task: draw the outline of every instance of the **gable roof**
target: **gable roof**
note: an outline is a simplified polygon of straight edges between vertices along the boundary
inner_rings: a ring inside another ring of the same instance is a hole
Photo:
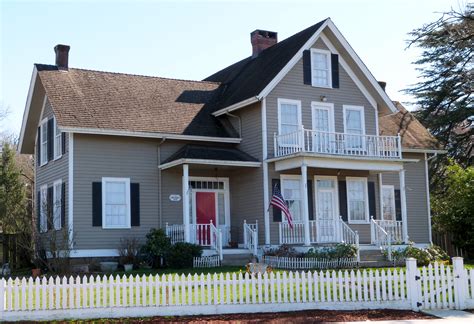
[[[379,129],[380,135],[394,136],[401,135],[402,149],[423,150],[441,150],[439,143],[429,131],[408,111],[404,108],[400,102],[393,101],[399,112],[379,117]]]
[[[250,56],[217,72],[203,80],[208,81],[219,82],[223,84],[223,89],[217,106],[219,109],[227,107],[249,98],[256,97],[277,75],[305,44],[323,25],[329,19],[325,19],[288,38],[262,51],[257,57],[253,58]]]
[[[39,77],[44,87],[60,128],[64,130],[81,128],[86,129],[109,129],[133,132],[158,133],[220,137],[226,137],[230,136],[217,119],[211,115],[208,109],[219,91],[219,83],[198,81],[181,80],[116,73],[70,68],[67,72],[59,71],[55,66],[43,65],[36,65]]]

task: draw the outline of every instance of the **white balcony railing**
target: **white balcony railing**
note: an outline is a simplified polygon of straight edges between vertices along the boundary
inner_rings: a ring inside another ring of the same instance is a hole
[[[315,153],[345,156],[356,156],[373,158],[394,159],[401,159],[401,141],[400,136],[357,135],[344,133],[326,132],[305,129],[302,127],[297,131],[282,135],[274,134],[274,156],[277,157],[289,155],[301,152]]]

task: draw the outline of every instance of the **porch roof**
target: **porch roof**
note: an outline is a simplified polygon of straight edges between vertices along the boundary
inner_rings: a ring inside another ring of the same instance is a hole
[[[164,169],[170,168],[174,166],[187,163],[190,164],[217,165],[251,167],[258,167],[262,164],[256,158],[244,152],[232,147],[213,147],[201,145],[193,145],[189,144],[184,146],[160,165],[159,168]]]

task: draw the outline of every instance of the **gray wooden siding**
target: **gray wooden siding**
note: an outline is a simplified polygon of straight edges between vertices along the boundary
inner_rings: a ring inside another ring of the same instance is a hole
[[[355,105],[364,107],[366,134],[376,134],[376,110],[368,101],[341,65],[339,65],[339,71],[340,89],[311,87],[313,86],[303,84],[303,62],[301,58],[293,68],[272,91],[267,98],[267,131],[269,152],[269,156],[273,156],[273,137],[274,133],[278,133],[278,106],[277,102],[278,98],[292,99],[301,101],[302,111],[302,120],[303,126],[307,129],[312,129],[312,120],[311,101],[320,102],[320,98],[323,94],[327,99],[327,103],[334,103],[335,132],[344,132],[343,111],[343,105]],[[319,39],[313,47],[327,49]]]
[[[35,194],[36,196],[41,186],[46,185],[49,187],[53,186],[53,183],[58,180],[62,180],[66,187],[65,204],[66,219],[63,225],[63,230],[67,228],[68,217],[67,216],[69,211],[68,208],[68,189],[69,185],[68,180],[68,170],[69,159],[68,155],[69,149],[68,137],[66,133],[66,152],[58,159],[49,161],[46,165],[40,166],[35,162],[36,173]],[[54,117],[53,111],[48,100],[40,120],[47,118],[49,119]],[[55,233],[57,239],[66,237],[67,233]],[[36,158],[40,157],[36,154],[35,154]],[[37,148],[35,144],[35,153]],[[35,206],[35,212],[37,207]],[[37,213],[35,213],[36,218]]]
[[[403,158],[419,159],[420,161],[416,163],[405,163],[404,165],[405,171],[406,195],[407,203],[408,235],[410,240],[416,243],[430,243],[429,232],[429,218],[427,202],[426,179],[426,171],[424,160],[424,154],[418,153],[404,153]],[[387,173],[383,175],[383,184],[394,185],[395,189],[399,189],[399,177],[398,173]]]
[[[262,161],[262,131],[261,114],[260,103],[256,103],[233,113],[241,118],[242,130],[241,135],[242,139],[241,143],[236,147],[256,158],[260,161]],[[263,196],[263,190],[262,193]]]

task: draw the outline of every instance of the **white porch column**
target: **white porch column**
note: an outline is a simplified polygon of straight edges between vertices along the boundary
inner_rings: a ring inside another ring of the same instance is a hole
[[[382,173],[378,173],[378,177],[379,201],[380,215],[379,219],[383,220],[383,188],[382,190],[383,184]]]
[[[400,191],[400,200],[401,210],[402,222],[403,238],[405,243],[408,243],[408,239],[407,220],[407,215],[406,194],[405,175],[405,171],[404,169],[399,171]]]
[[[182,190],[183,190],[182,194],[183,204],[183,214],[184,234],[184,238],[185,242],[189,242],[191,241],[190,234],[190,226],[189,203],[189,168],[188,164],[183,164]]]
[[[307,166],[306,164],[302,164],[301,169],[301,182],[302,206],[302,215],[304,223],[304,243],[307,247],[311,245],[310,233],[309,214],[308,200],[307,179]]]

